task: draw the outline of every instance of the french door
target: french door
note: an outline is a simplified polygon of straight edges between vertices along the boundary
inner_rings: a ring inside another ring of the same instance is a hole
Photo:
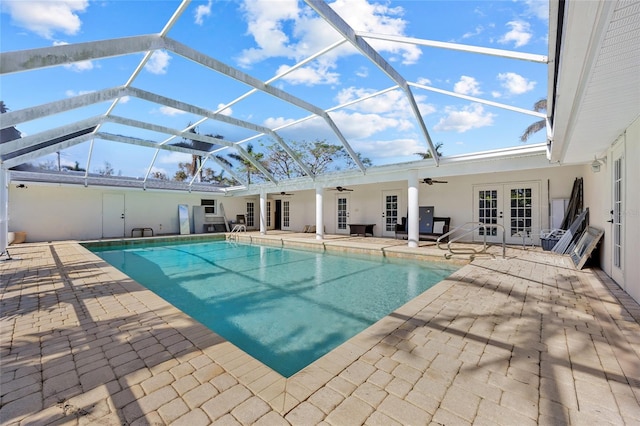
[[[538,244],[540,228],[539,217],[539,182],[524,182],[520,183],[493,185],[474,185],[474,221],[490,225],[499,225],[480,228],[474,231],[474,241],[482,241],[486,237],[487,242],[502,243],[503,227],[505,235],[505,242],[509,244]]]
[[[624,169],[624,144],[619,142],[612,152],[613,161],[612,166],[612,182],[613,186],[612,191],[613,196],[611,213],[612,229],[612,263],[611,276],[618,284],[625,288],[624,275],[624,214],[625,192]]]
[[[395,237],[395,231],[396,225],[399,221],[400,196],[400,192],[395,190],[390,191],[382,191],[382,230],[381,235],[384,237]]]
[[[350,198],[348,194],[337,193],[336,198],[336,234],[348,234],[349,232],[348,221],[349,223],[349,210]]]

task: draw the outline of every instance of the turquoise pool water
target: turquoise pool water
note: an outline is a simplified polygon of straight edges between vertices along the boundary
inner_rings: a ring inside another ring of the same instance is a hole
[[[284,376],[289,377],[378,320],[420,294],[456,270],[456,266],[441,262],[428,263],[397,259],[314,252],[216,241],[211,242],[169,245],[143,245],[115,247],[88,247],[96,254],[141,284]]]

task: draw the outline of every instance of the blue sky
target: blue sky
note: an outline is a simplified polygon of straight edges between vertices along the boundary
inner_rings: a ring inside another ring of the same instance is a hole
[[[263,81],[268,80],[340,39],[336,32],[305,4],[294,0],[270,1],[192,1],[167,36]],[[548,55],[548,1],[394,1],[340,0],[328,3],[355,31],[408,37],[543,55]],[[139,35],[159,33],[177,9],[179,1],[1,1],[0,44],[2,52]],[[366,39],[407,81],[530,110],[535,102],[547,96],[547,68],[545,64],[372,39]],[[444,156],[522,145],[519,136],[535,117],[413,87],[412,91],[433,142],[442,143]],[[428,148],[402,91],[395,90],[329,113],[353,148],[379,165],[419,159],[414,152],[426,152]],[[134,54],[0,76],[0,98],[13,111],[81,94],[125,84],[144,55]],[[344,44],[271,84],[325,110],[396,85],[348,43]],[[249,91],[250,87],[191,62],[172,52],[157,51],[132,86],[214,111]],[[89,170],[94,172],[108,161],[116,171],[128,176],[144,176],[149,167],[173,177],[179,162],[189,161],[191,156],[163,151],[153,163],[154,150],[96,139]],[[275,129],[310,115],[304,110],[258,92],[224,110],[224,114]],[[183,129],[200,118],[132,97],[120,101],[112,114]],[[109,102],[24,123],[17,127],[25,136],[107,112]],[[286,141],[325,139],[332,143],[340,143],[322,119],[312,119],[278,131]],[[236,143],[254,135],[249,131],[209,120],[198,127],[199,134],[219,134]],[[168,136],[107,123],[101,130],[161,142]],[[89,142],[62,151],[62,163],[87,165]],[[264,136],[251,142],[257,150],[273,142]],[[545,132],[538,132],[528,143],[545,142]],[[33,163],[55,160],[51,155]]]

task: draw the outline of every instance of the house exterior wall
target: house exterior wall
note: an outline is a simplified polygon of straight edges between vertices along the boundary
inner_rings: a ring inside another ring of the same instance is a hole
[[[570,198],[575,177],[582,177],[586,170],[584,166],[566,166],[541,169],[447,177],[438,177],[448,183],[428,185],[419,183],[419,206],[434,206],[434,216],[451,217],[451,227],[453,228],[474,220],[474,185],[484,185],[505,184],[513,182],[538,182],[540,191],[540,199],[539,212],[540,222],[538,231],[549,228],[549,200],[556,198]],[[374,235],[380,236],[383,228],[383,192],[397,190],[399,197],[399,218],[407,215],[408,184],[406,179],[398,181],[364,185],[350,186],[355,190],[348,193],[350,198],[350,223],[375,223]],[[324,221],[327,233],[336,233],[336,198],[333,192],[325,191],[323,199],[324,203]],[[308,209],[311,215],[305,222],[313,223],[314,209]],[[314,198],[309,198],[308,202],[315,203]],[[297,209],[297,204],[292,204],[293,209]],[[471,240],[471,236],[465,240]]]
[[[585,186],[585,205],[590,207],[590,225],[603,230],[604,234],[600,251],[600,265],[604,272],[612,277],[613,265],[613,239],[612,224],[608,222],[612,217],[611,212],[613,206],[613,157],[614,151],[623,151],[623,180],[625,187],[622,211],[622,238],[624,250],[622,259],[623,269],[623,275],[622,280],[618,280],[618,284],[637,301],[640,302],[640,195],[638,188],[640,178],[640,117],[631,124],[603,155],[607,157],[607,161],[601,167],[600,173],[593,173],[589,165],[584,166]]]
[[[129,236],[133,227],[152,227],[155,235],[168,234],[179,234],[178,204],[188,204],[193,233],[192,207],[200,204],[201,199],[216,199],[218,204],[223,203],[228,220],[234,220],[237,214],[246,214],[246,200],[227,197],[196,193],[162,192],[94,187],[71,186],[31,183],[27,183],[25,188],[18,188],[12,184],[9,189],[9,231],[23,231],[27,233],[27,242],[36,242],[58,240],[82,240],[99,239],[103,237],[102,208],[104,194],[119,194],[123,196],[125,212],[124,236]]]
[[[9,231],[26,231],[28,242],[60,240],[85,240],[102,238],[102,202],[104,194],[122,194],[125,207],[125,236],[129,236],[133,227],[152,227],[155,235],[180,233],[176,205],[187,204],[191,213],[193,205],[200,205],[200,199],[215,199],[223,203],[228,220],[234,220],[237,214],[246,214],[246,202],[253,202],[255,209],[255,229],[259,228],[259,196],[228,197],[194,193],[142,191],[138,189],[122,189],[29,183],[25,189],[9,185]],[[605,231],[599,252],[600,267],[610,276],[612,269],[612,233],[609,221],[612,202],[612,161],[608,160],[598,173],[592,173],[590,165],[556,166],[540,169],[457,176],[437,177],[449,183],[429,185],[419,183],[419,206],[435,206],[435,216],[450,216],[452,229],[474,219],[474,205],[473,196],[475,185],[491,185],[518,182],[538,182],[540,191],[539,229],[549,229],[549,202],[553,199],[570,197],[575,177],[584,178],[584,205],[590,209],[590,224]],[[623,212],[624,234],[624,279],[618,284],[636,300],[640,301],[640,198],[636,185],[640,178],[640,147],[640,118],[628,128],[616,143],[624,145],[626,194]],[[345,193],[350,197],[349,223],[375,223],[374,235],[381,236],[383,228],[383,193],[394,190],[399,196],[399,218],[407,215],[407,176],[400,176],[397,181],[348,186],[354,191]],[[287,196],[269,194],[268,198],[272,201],[272,215],[275,207],[273,200],[278,199],[290,202],[290,226],[284,230],[301,231],[307,225],[315,225],[315,190],[306,190]],[[326,189],[323,194],[325,233],[336,233],[336,199],[339,192]],[[610,160],[613,148],[606,153]]]

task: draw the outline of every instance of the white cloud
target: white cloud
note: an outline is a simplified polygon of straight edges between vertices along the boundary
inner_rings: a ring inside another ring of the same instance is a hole
[[[530,13],[543,21],[547,21],[549,18],[549,1],[533,0],[526,0],[525,2],[528,7]]]
[[[129,102],[131,98],[131,97],[127,95],[128,96],[123,96],[119,99],[119,103],[121,104],[125,104]]]
[[[368,99],[349,105],[347,109],[358,111],[364,113],[383,114],[389,117],[393,117],[413,120],[413,113],[406,96],[404,92],[398,89],[390,91]],[[340,91],[335,99],[340,104],[344,104],[367,96],[375,92],[369,89],[350,87]],[[422,115],[427,115],[432,113],[436,110],[433,105],[426,103],[426,96],[414,94],[414,98]]]
[[[291,119],[288,119],[283,117],[271,117],[264,120],[263,125],[271,129],[275,129],[280,127],[291,123],[295,120]]]
[[[218,113],[225,116],[232,116],[233,112],[233,111],[231,107],[228,107]],[[219,105],[218,103],[217,109],[223,108],[226,105],[222,103],[220,103]]]
[[[144,68],[148,71],[153,74],[166,74],[169,64],[171,57],[168,53],[162,50],[156,50],[151,56]]]
[[[165,155],[159,156],[157,162],[161,164],[165,164],[176,165],[179,163],[183,162],[191,161],[191,154],[184,153],[171,151]]]
[[[514,42],[515,47],[520,47],[526,45],[530,40],[532,36],[530,29],[530,24],[526,22],[522,21],[511,21],[507,23],[507,26],[511,27],[511,30],[509,31],[499,39],[499,42],[503,44],[507,44],[511,42]]]
[[[352,143],[352,148],[356,151],[360,153],[365,157],[374,158],[387,158],[412,156],[417,152],[425,152],[429,149],[425,145],[425,143],[415,139],[403,139],[366,141],[356,141]]]
[[[368,69],[365,67],[360,67],[359,69],[355,71],[356,76],[361,77],[359,78],[364,78],[368,77],[369,73]]]
[[[492,91],[491,94],[492,97],[495,98],[499,98],[503,95],[498,91]]]
[[[432,82],[430,79],[422,77],[421,77],[415,82],[422,85],[429,86],[433,83]]]
[[[445,108],[447,116],[443,118],[434,126],[434,130],[439,131],[455,131],[459,133],[462,133],[472,129],[484,127],[492,125],[495,114],[485,112],[483,106],[480,104],[475,103],[465,106],[460,110],[450,107]]]
[[[330,71],[326,68],[321,68],[317,63],[315,67],[309,66],[298,68],[280,79],[286,81],[289,83],[295,85],[304,85],[311,86],[319,84],[335,84],[339,82],[339,74]],[[283,65],[278,69],[277,74],[280,74],[286,71],[290,68],[288,65]]]
[[[479,95],[483,93],[479,88],[479,84],[475,78],[468,76],[463,75],[458,82],[455,83],[454,88],[454,92],[457,93],[467,95]]]
[[[481,34],[484,30],[484,27],[480,25],[477,25],[474,31],[463,34],[462,39],[465,39],[474,37]]]
[[[174,116],[186,114],[186,112],[182,110],[177,109],[167,106],[162,106],[158,108],[158,111],[163,115],[170,116]]]
[[[377,133],[392,129],[405,130],[409,129],[413,126],[409,120],[391,117],[387,117],[377,114],[349,113],[345,111],[340,111],[331,113],[332,118],[336,123],[347,140],[356,139],[362,139],[367,138]]]
[[[92,61],[88,60],[86,61],[82,61],[64,65],[64,67],[73,71],[77,72],[81,72],[91,70],[95,67]]]
[[[212,0],[209,0],[207,4],[205,5],[199,5],[196,9],[195,14],[194,12],[195,18],[195,23],[198,25],[202,25],[204,21],[204,18],[210,16],[211,12]]]
[[[94,92],[94,90],[78,91],[70,90],[66,90],[64,94],[68,97],[73,97]]]
[[[90,70],[94,68],[93,62],[89,60],[81,61],[69,64],[64,64],[63,67],[69,69],[73,71],[80,72]],[[70,44],[62,41],[54,41],[53,44],[55,46],[60,46]]]
[[[527,80],[527,79],[515,73],[511,72],[501,73],[496,77],[501,81],[501,86],[505,88],[510,94],[517,95],[525,93],[530,91],[534,89],[536,85],[536,82]]]
[[[283,57],[298,61],[317,52],[340,39],[335,30],[323,20],[314,16],[306,7],[300,9],[296,0],[279,1],[275,8],[273,1],[259,1],[245,2],[243,8],[248,27],[247,32],[255,39],[256,47],[244,50],[237,59],[240,66],[249,67],[258,62],[273,57]],[[339,0],[329,5],[335,10],[357,31],[372,32],[393,35],[405,35],[406,22],[401,16],[404,10],[400,7],[392,8],[385,4],[370,4],[365,0]],[[337,60],[341,57],[356,54],[357,50],[349,43],[345,43],[322,56],[301,70],[286,77],[287,81],[297,84],[331,84],[340,76],[333,71]],[[392,60],[400,60],[406,64],[415,63],[421,55],[421,49],[415,46],[378,40],[369,40],[371,44],[380,51],[390,53]],[[285,33],[284,27],[292,29]]]
[[[56,32],[61,32],[67,35],[76,35],[80,30],[82,23],[78,14],[84,12],[89,5],[88,0],[58,0],[56,1],[6,1],[2,2],[3,11],[7,11],[16,25],[33,32],[47,39],[52,39]]]

